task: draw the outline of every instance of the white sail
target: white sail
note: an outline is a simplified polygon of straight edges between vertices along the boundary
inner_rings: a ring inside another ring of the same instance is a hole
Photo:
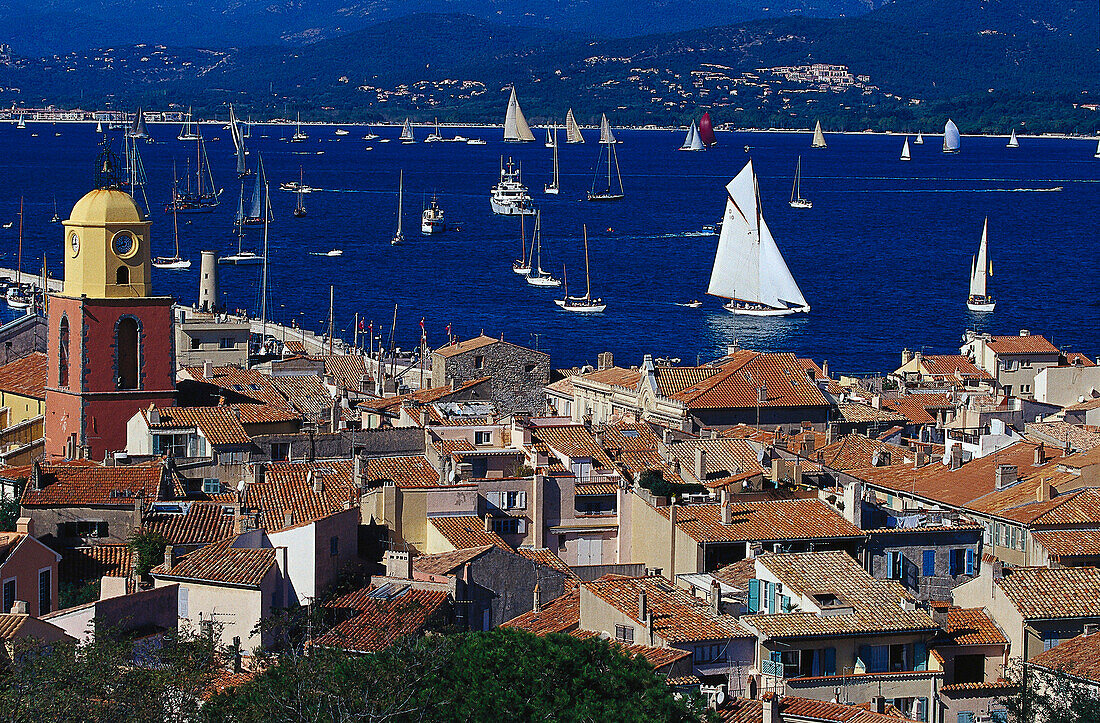
[[[1010,138],[1005,147],[1014,148],[1019,147],[1019,143],[1015,133],[1015,129],[1012,129]]]
[[[603,114],[601,119],[600,138],[599,142],[603,144],[609,144],[618,143],[612,132],[610,124],[605,114]]]
[[[585,142],[574,116],[572,109],[567,110],[566,123],[566,141],[571,144],[576,143],[583,143]]]
[[[978,252],[977,256],[973,260],[969,291],[970,295],[984,297],[987,295],[987,270],[989,263],[988,259],[987,236],[988,218],[983,224],[983,230]]]
[[[809,306],[789,270],[761,213],[756,177],[750,160],[743,169],[727,186],[727,201],[720,238],[707,293],[720,297],[762,304],[778,309]]]
[[[911,160],[911,154],[908,139],[906,136],[901,153],[900,160],[906,161]]]
[[[817,121],[814,130],[811,147],[816,148],[826,148],[827,146],[823,133],[820,121]]]
[[[680,150],[691,150],[694,143],[697,137],[697,132],[695,122],[692,121]]]
[[[690,150],[695,151],[701,151],[705,150],[702,134],[695,130],[694,121],[693,123],[692,129],[693,131],[693,136],[691,141]]]
[[[404,124],[400,135],[399,140],[404,141],[410,141],[415,140],[412,126],[409,118],[407,118]]]
[[[915,139],[914,144],[923,144],[924,142],[922,133],[919,130],[918,133]]]
[[[1096,151],[1094,155],[1095,158],[1100,158],[1100,139],[1098,139],[1097,147]]]
[[[504,141],[518,141],[527,142],[535,140],[519,105],[514,86],[511,91],[508,104],[504,128]]]
[[[958,152],[960,147],[960,134],[958,128],[950,118],[945,125],[942,151],[946,153],[951,153]]]

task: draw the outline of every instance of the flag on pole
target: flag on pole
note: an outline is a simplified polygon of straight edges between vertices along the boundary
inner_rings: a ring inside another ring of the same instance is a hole
[[[425,317],[424,319],[423,316],[419,323],[421,331],[421,344],[426,343]]]

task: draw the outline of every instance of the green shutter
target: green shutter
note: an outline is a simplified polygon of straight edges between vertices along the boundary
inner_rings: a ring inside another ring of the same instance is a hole
[[[923,671],[927,670],[928,664],[928,652],[927,647],[924,642],[919,642],[914,643],[914,655],[915,665],[914,670],[919,671]]]
[[[750,613],[757,613],[760,609],[760,580],[754,578],[749,580],[748,611]]]

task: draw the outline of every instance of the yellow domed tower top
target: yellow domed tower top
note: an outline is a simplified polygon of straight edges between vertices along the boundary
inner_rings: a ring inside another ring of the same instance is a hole
[[[68,220],[64,221],[65,235],[65,268],[63,294],[70,297],[115,298],[151,297],[150,229],[151,223],[131,195],[114,188],[99,188],[88,193],[75,204]]]

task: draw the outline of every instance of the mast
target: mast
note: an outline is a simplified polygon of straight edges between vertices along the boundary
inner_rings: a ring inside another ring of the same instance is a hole
[[[330,285],[330,301],[329,328],[328,332],[329,340],[329,355],[333,355],[333,344],[334,322],[334,285]]]
[[[536,224],[534,234],[537,238],[537,269],[539,277],[543,276],[543,271],[541,267],[541,210],[536,213]]]
[[[177,209],[176,204],[172,204],[173,214],[173,220],[175,244],[175,259],[180,260],[178,225]]]
[[[402,235],[402,217],[403,195],[403,169],[401,169],[399,173],[399,191],[397,221],[397,236]]]
[[[264,225],[263,254],[263,260],[261,286],[261,351],[266,341],[267,299],[268,261],[268,243],[269,233],[268,212],[270,209],[270,199],[269,188],[265,187],[265,202]]]
[[[590,282],[589,259],[586,225],[587,224],[582,225],[584,240],[586,271],[586,288],[585,301],[590,300],[591,296]]]
[[[527,261],[527,255],[525,235],[525,214],[520,214],[521,228],[521,265]]]
[[[16,280],[17,286],[21,285],[21,265],[22,251],[23,231],[24,199],[21,195],[20,202],[19,220],[18,243],[17,270],[17,275]]]
[[[558,155],[557,132],[556,125],[553,132],[553,186],[555,189],[559,187],[559,164]]]
[[[796,198],[800,198],[799,186],[800,174],[800,157],[799,155],[796,167],[796,172],[792,186],[791,199],[792,203]]]

